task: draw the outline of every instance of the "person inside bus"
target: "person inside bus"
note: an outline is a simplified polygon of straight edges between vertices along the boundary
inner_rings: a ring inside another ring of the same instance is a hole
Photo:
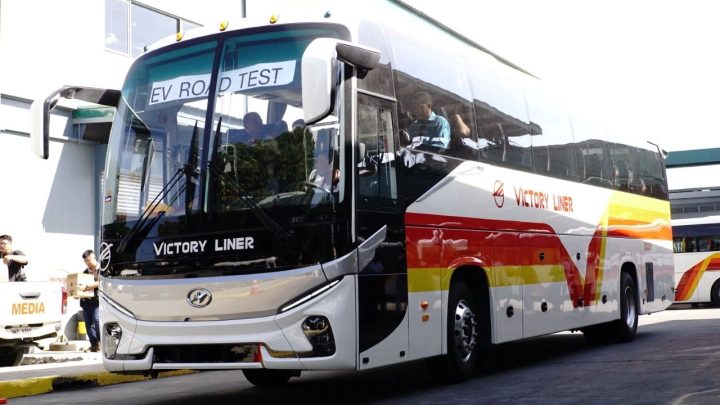
[[[229,133],[229,142],[234,143],[238,142],[250,145],[267,139],[269,135],[260,115],[256,112],[249,112],[243,116],[243,122],[244,130]]]
[[[454,113],[450,115],[450,125],[452,130],[450,144],[449,142],[450,154],[453,156],[468,159],[476,159],[480,148],[479,140],[473,139],[471,127],[465,123],[462,117],[459,113]]]
[[[445,118],[436,114],[432,109],[432,99],[429,93],[424,91],[416,92],[413,102],[413,116],[414,120],[410,125],[408,129],[411,139],[411,148],[416,147],[422,144],[445,149],[449,148],[451,130],[450,125]]]
[[[8,277],[8,281],[13,282],[26,281],[26,280],[23,270],[24,266],[28,264],[29,260],[21,250],[13,250],[12,244],[13,240],[10,235],[0,235],[0,256],[7,269],[0,269],[0,271],[7,271]]]

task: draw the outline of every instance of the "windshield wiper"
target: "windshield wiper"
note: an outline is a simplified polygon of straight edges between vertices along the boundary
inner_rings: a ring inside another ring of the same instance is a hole
[[[222,117],[219,118],[215,134],[212,155],[212,161],[208,162],[208,167],[211,173],[217,177],[225,179],[238,195],[240,200],[248,206],[251,212],[273,235],[277,240],[288,240],[292,235],[286,230],[271,217],[259,206],[254,202],[252,198],[247,196],[247,192],[239,184],[223,171],[219,169],[220,161],[220,133]]]
[[[145,208],[136,222],[133,226],[118,244],[117,252],[124,252],[129,243],[140,230],[150,230],[165,213],[165,210],[158,212],[157,215],[148,222],[151,213],[155,211],[160,204],[166,192],[176,185],[182,178],[186,179],[185,183],[181,186],[169,202],[169,206],[173,205],[181,193],[185,192],[186,199],[185,204],[186,217],[189,214],[192,208],[193,195],[195,186],[192,179],[200,174],[197,169],[198,154],[197,141],[197,135],[198,121],[196,121],[191,138],[190,147],[188,153],[187,163],[177,170],[176,172]]]

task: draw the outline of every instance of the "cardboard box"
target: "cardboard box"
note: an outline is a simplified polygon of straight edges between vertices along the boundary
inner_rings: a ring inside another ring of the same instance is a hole
[[[69,296],[76,298],[92,298],[94,295],[94,291],[83,291],[85,285],[93,283],[94,281],[93,275],[89,274],[81,273],[76,273],[72,274],[68,274],[66,281],[66,288]]]

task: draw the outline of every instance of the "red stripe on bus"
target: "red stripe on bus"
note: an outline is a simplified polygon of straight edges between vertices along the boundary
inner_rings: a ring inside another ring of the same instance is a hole
[[[707,271],[720,271],[720,258],[717,257],[712,259],[711,260],[706,270]]]
[[[677,287],[675,295],[675,301],[684,301],[689,300],[696,290],[703,273],[706,271],[720,271],[720,254],[716,253],[715,252],[708,262],[706,258],[697,263],[689,269],[682,275]],[[703,268],[703,264],[707,262],[707,266]]]
[[[693,266],[683,274],[679,283],[676,289],[675,297],[675,301],[686,301],[692,296],[698,284],[699,278],[702,273],[702,267],[704,260]]]
[[[408,268],[414,269],[431,268],[449,268],[450,263],[459,263],[459,256],[470,256],[490,267],[551,265],[562,265],[573,305],[577,308],[581,297],[584,306],[595,301],[602,270],[600,263],[602,247],[604,242],[601,229],[597,229],[591,239],[587,254],[587,271],[584,279],[575,263],[575,259],[567,251],[559,237],[549,225],[526,222],[454,217],[429,214],[408,213],[406,217],[407,254]],[[519,241],[520,237],[525,239],[521,245]]]

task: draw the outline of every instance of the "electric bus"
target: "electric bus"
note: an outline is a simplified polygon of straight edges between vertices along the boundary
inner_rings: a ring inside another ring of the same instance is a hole
[[[231,21],[215,29],[193,30],[149,47],[132,65],[120,90],[65,87],[33,107],[40,146],[48,147],[47,119],[59,97],[83,99],[117,107],[110,135],[104,175],[100,302],[103,363],[107,371],[148,374],[170,369],[241,369],[253,385],[281,384],[305,370],[361,370],[427,358],[450,380],[466,380],[493,345],[569,330],[582,330],[591,342],[633,340],[640,315],[663,310],[673,301],[672,235],[663,156],[642,134],[610,135],[597,122],[567,106],[530,73],[401,2],[388,1],[348,13],[322,13],[306,18]]]

